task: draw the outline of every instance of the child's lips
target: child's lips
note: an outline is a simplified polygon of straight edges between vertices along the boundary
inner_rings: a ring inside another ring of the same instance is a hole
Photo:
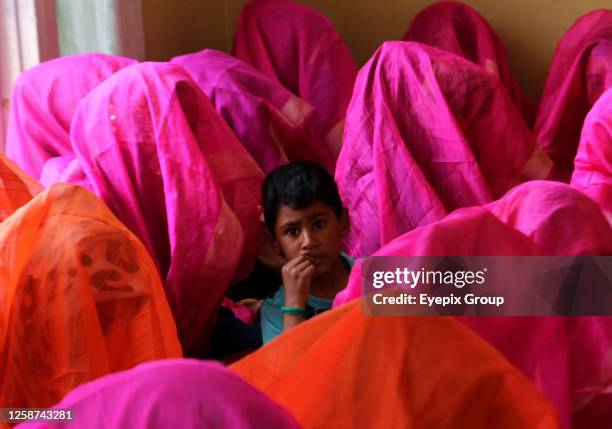
[[[305,254],[306,257],[310,259],[313,264],[313,265],[317,266],[320,265],[324,257],[324,255],[319,255]]]

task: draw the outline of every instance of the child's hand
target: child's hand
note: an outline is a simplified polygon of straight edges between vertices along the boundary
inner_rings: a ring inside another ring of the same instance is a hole
[[[285,264],[281,269],[282,274],[283,284],[285,288],[285,306],[297,308],[305,308],[310,290],[311,278],[315,271],[315,267],[312,262],[308,257],[302,255],[296,257]]]

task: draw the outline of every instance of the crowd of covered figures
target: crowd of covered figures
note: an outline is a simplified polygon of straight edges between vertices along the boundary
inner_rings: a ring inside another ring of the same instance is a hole
[[[360,71],[330,21],[305,6],[284,0],[258,0],[246,3],[239,19],[232,55],[208,49],[157,63],[99,54],[68,56],[45,62],[23,73],[14,86],[5,155],[0,155],[0,406],[5,407],[56,407],[75,410],[71,427],[410,428],[609,428],[612,423],[612,317],[367,317],[360,312],[360,261],[331,310],[308,321],[228,366],[206,360],[220,307],[248,321],[251,312],[228,293],[259,264],[261,184],[268,171],[293,160],[314,160],[334,174],[352,225],[344,251],[355,258],[373,255],[612,255],[612,10],[597,10],[578,18],[557,44],[541,99],[537,104],[523,93],[510,71],[503,42],[483,17],[469,6],[454,2],[434,3],[414,17],[401,41],[384,42]],[[60,424],[49,422],[26,426],[53,428]]]

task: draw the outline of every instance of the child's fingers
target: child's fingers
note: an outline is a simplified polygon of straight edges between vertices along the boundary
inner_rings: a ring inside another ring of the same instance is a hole
[[[310,265],[312,265],[312,262],[305,258],[301,256],[293,259],[283,267],[283,272],[290,274],[301,274],[302,271]]]
[[[310,265],[302,271],[302,274],[305,275],[310,275],[314,274],[315,270],[315,266],[311,264],[312,265]]]
[[[298,265],[299,265],[305,261],[309,261],[308,260],[307,256],[301,255],[290,260],[286,265],[288,268],[292,268],[297,266]]]
[[[307,269],[307,268],[311,266],[314,268],[311,261],[307,260],[302,262],[301,263],[294,267],[296,271],[300,273]]]

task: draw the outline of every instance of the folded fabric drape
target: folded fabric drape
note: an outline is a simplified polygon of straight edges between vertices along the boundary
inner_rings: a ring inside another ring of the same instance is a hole
[[[590,198],[572,186],[554,181],[531,181],[513,188],[502,198],[486,206],[498,219],[529,237],[542,255],[576,256],[581,255],[612,255],[612,228],[600,206]]]
[[[513,77],[508,63],[506,50],[503,42],[491,25],[474,9],[466,4],[453,1],[439,1],[425,8],[416,15],[411,22],[402,40],[417,42],[432,46],[463,57],[468,60],[483,67],[498,77],[506,88],[511,98],[522,113],[527,124],[531,127],[535,117],[536,109],[536,104],[523,93],[518,83]]]
[[[352,256],[369,255],[402,233],[441,219],[449,212],[460,207],[486,204],[522,180],[546,177],[551,162],[538,148],[521,115],[498,78],[481,67],[453,54],[413,42],[385,42],[360,71],[347,115],[343,147],[337,163],[336,178],[342,198],[351,218],[351,232],[345,244]]]
[[[36,195],[42,191],[43,187],[22,170],[13,162],[0,152],[0,222],[10,215],[16,210],[28,202]]]
[[[142,243],[118,221],[100,199],[80,187],[61,184],[42,192],[0,223],[0,365],[0,402],[5,407],[49,407],[78,385],[109,373],[126,369],[150,360],[182,356],[175,325],[156,268]]]
[[[277,80],[287,89],[314,107],[311,129],[314,138],[325,145],[333,156],[337,158],[342,142],[342,134],[346,109],[350,100],[357,69],[352,56],[329,20],[314,10],[298,3],[285,0],[255,0],[247,3],[243,8],[237,25],[234,52],[235,56],[248,63],[265,74]]]
[[[268,173],[275,168],[290,161],[311,160],[319,163],[330,171],[334,171],[336,158],[323,144],[312,137],[309,127],[314,109],[310,104],[291,93],[276,80],[238,59],[222,52],[211,50],[210,49],[173,58],[171,62],[182,66],[189,72],[242,143],[264,172]]]
[[[62,180],[62,169],[51,167],[41,179],[41,175],[46,162],[54,157],[73,156],[69,137],[71,120],[78,103],[95,87],[118,70],[134,63],[133,59],[103,54],[81,54],[58,58],[44,62],[21,74],[13,86],[10,117],[5,150],[5,154],[36,180],[42,180],[46,186]]]
[[[405,317],[370,317],[363,315],[359,302],[353,302],[306,321],[231,366],[248,381],[288,409],[304,427],[321,428],[459,428],[557,428],[556,415],[550,404],[525,377],[482,340],[451,318]]]
[[[581,190],[599,203],[610,219],[612,215],[612,88],[609,88],[599,99],[586,117],[582,131],[580,141],[574,163],[575,168],[571,178],[571,185]]]
[[[135,368],[101,378],[81,386],[68,394],[55,408],[67,409],[71,411],[73,419],[66,423],[53,423],[23,424],[25,428],[49,429],[62,427],[99,429],[162,429],[171,428],[194,429],[264,428],[269,429],[299,429],[299,425],[286,410],[244,381],[234,373],[216,362],[185,359],[170,359],[140,365]]]

